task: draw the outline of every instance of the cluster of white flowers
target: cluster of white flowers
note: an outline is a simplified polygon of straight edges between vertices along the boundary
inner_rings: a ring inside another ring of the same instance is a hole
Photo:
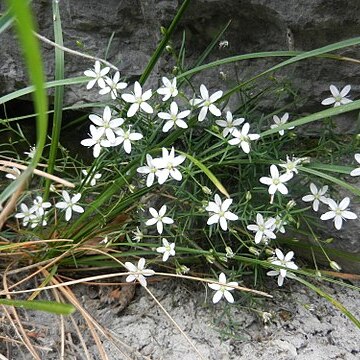
[[[33,205],[29,208],[25,203],[21,203],[20,206],[21,211],[14,215],[18,219],[22,219],[22,223],[25,228],[29,223],[32,229],[38,226],[38,225],[45,226],[48,224],[46,219],[48,211],[47,211],[51,206],[50,202],[43,201],[43,199],[41,196],[37,196],[33,201]]]
[[[326,196],[328,190],[328,186],[326,185],[319,189],[317,187],[314,183],[310,183],[310,188],[311,194],[303,196],[302,200],[306,202],[312,202],[312,207],[315,212],[319,211],[319,205],[322,203],[328,206],[329,209],[330,210],[320,216],[320,220],[326,220],[333,219],[334,225],[337,230],[341,229],[343,224],[343,220],[352,219],[356,219],[358,215],[348,210],[350,203],[350,198],[346,197],[338,203],[334,200]]]
[[[156,158],[153,159],[149,154],[146,155],[146,159],[147,165],[137,168],[137,172],[141,174],[147,174],[147,178],[146,183],[147,187],[152,186],[156,177],[160,185],[164,183],[169,177],[175,180],[180,181],[182,180],[182,173],[176,168],[185,161],[186,157],[182,155],[175,156],[175,150],[173,146],[169,152],[166,148],[162,148],[162,157]]]
[[[81,145],[89,147],[93,147],[93,155],[96,159],[100,154],[102,148],[107,148],[122,145],[126,153],[130,155],[132,148],[132,142],[143,139],[143,135],[139,133],[131,131],[131,125],[125,130],[120,126],[126,121],[122,118],[112,118],[111,110],[109,106],[106,106],[102,117],[92,114],[89,116],[90,120],[97,126],[90,125],[90,137],[81,141]]]

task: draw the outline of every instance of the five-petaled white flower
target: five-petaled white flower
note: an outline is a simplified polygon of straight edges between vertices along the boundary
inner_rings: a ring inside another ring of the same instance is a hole
[[[143,232],[138,228],[140,227],[136,227],[136,230],[132,231],[132,232],[134,235],[132,239],[132,240],[136,242],[140,242],[144,237],[144,236]]]
[[[242,118],[233,119],[233,114],[229,111],[227,111],[226,116],[226,120],[216,120],[216,124],[219,126],[224,128],[222,132],[223,137],[226,137],[227,135],[232,133],[232,132],[236,127],[237,126],[241,125],[245,120],[246,119]]]
[[[216,223],[220,223],[220,227],[225,231],[228,229],[227,220],[234,221],[238,219],[237,215],[229,211],[228,210],[233,201],[233,199],[228,198],[223,202],[218,194],[215,194],[214,198],[215,202],[210,201],[205,209],[207,211],[214,213],[210,217],[207,222],[208,226]]]
[[[221,112],[219,108],[214,104],[216,101],[222,97],[223,93],[221,90],[217,91],[213,94],[210,97],[208,91],[205,85],[201,84],[200,89],[201,98],[194,99],[190,100],[190,104],[199,108],[201,108],[200,112],[198,116],[198,121],[201,121],[200,122],[204,120],[207,114],[208,110],[215,116],[221,116]]]
[[[280,118],[276,115],[273,116],[273,119],[275,123],[275,124],[270,125],[271,129],[273,129],[285,124],[288,120],[289,119],[289,115],[290,114],[286,113]],[[278,131],[281,137],[282,136],[284,135],[284,129],[282,129]],[[287,129],[294,129],[294,127],[290,127]]]
[[[230,303],[234,303],[234,299],[230,291],[234,291],[234,287],[235,287],[239,286],[237,282],[231,282],[227,283],[225,274],[222,272],[219,276],[219,284],[211,283],[207,284],[211,289],[216,291],[214,295],[212,300],[214,304],[218,303],[223,297]]]
[[[84,209],[80,206],[76,204],[80,199],[82,194],[78,193],[71,198],[70,197],[69,193],[65,190],[63,190],[62,193],[63,199],[64,201],[59,202],[55,204],[55,207],[65,211],[65,220],[68,221],[71,219],[72,215],[72,211],[78,212],[79,213],[83,213]]]
[[[100,179],[102,176],[103,175],[99,173],[91,174],[89,177],[88,177],[88,171],[84,169],[82,169],[82,173],[87,177],[86,185],[90,184],[91,186],[95,186],[98,179]]]
[[[360,176],[360,167],[359,167],[355,169],[350,172],[350,175],[353,176]],[[356,161],[360,164],[360,153],[358,153],[354,155]]]
[[[21,203],[20,205],[21,211],[15,215],[16,218],[21,219],[22,219],[23,225],[24,226],[26,227],[31,219],[32,215],[33,212],[31,208],[29,209],[27,205],[25,203]]]
[[[49,202],[44,202],[42,197],[37,195],[33,202],[33,206],[30,208],[30,212],[32,213],[36,213],[40,218],[44,215],[45,211],[45,209],[47,209],[51,207],[51,203]]]
[[[162,157],[153,159],[153,165],[159,170],[155,174],[158,178],[158,183],[163,184],[167,180],[169,176],[178,181],[182,181],[182,175],[180,171],[176,167],[185,161],[186,157],[183,155],[175,156],[175,151],[173,146],[169,153],[166,148],[162,148]]]
[[[172,218],[165,216],[167,208],[165,204],[160,208],[159,212],[155,209],[151,207],[149,209],[150,214],[154,217],[146,221],[145,225],[150,226],[156,224],[158,233],[162,235],[163,229],[163,224],[172,224],[175,222]]]
[[[163,95],[163,97],[162,101],[166,101],[171,97],[176,97],[178,94],[177,86],[177,82],[176,78],[173,78],[171,82],[167,77],[162,77],[162,80],[163,86],[157,90],[157,93],[161,95]]]
[[[275,249],[275,253],[277,258],[273,258],[271,259],[271,263],[278,266],[283,266],[284,268],[277,270],[272,270],[268,272],[267,273],[268,276],[278,276],[278,285],[282,287],[284,280],[286,276],[290,277],[294,277],[295,275],[291,273],[288,273],[286,268],[294,270],[298,270],[298,266],[292,261],[291,261],[294,255],[293,251],[288,252],[285,256],[280,249]]]
[[[97,130],[101,133],[101,136],[105,135],[105,136],[110,142],[114,142],[115,140],[115,130],[116,130],[124,123],[124,119],[122,118],[116,118],[111,120],[111,110],[109,106],[106,106],[103,112],[103,117],[93,114],[89,115],[89,119],[97,126]]]
[[[330,105],[334,104],[334,108],[335,107],[352,102],[352,100],[346,97],[350,91],[351,90],[351,86],[350,85],[346,85],[340,92],[337,87],[333,85],[330,85],[330,89],[332,96],[323,100],[321,103],[323,105]]]
[[[47,224],[46,216],[48,212],[43,212],[45,213],[41,215],[37,213],[35,214],[31,214],[29,220],[31,228],[34,228],[38,226],[39,225],[44,226],[48,225]]]
[[[313,202],[312,207],[315,212],[317,212],[319,208],[320,202],[327,204],[329,199],[325,195],[328,189],[327,185],[324,186],[318,190],[318,189],[315,184],[311,183],[310,184],[310,188],[311,194],[303,196],[302,200],[306,202]]]
[[[275,219],[275,221],[274,225],[275,229],[281,233],[285,233],[286,231],[284,226],[288,224],[287,223],[283,218],[278,215],[277,215]]]
[[[81,141],[81,145],[89,147],[89,148],[93,146],[93,154],[94,158],[96,158],[100,155],[101,147],[102,136],[103,132],[102,131],[97,129],[94,125],[90,125],[90,135],[89,133],[90,138],[85,139]]]
[[[147,187],[151,187],[153,183],[155,178],[155,174],[158,170],[158,169],[153,163],[153,158],[150,156],[152,155],[147,154],[146,157],[147,166],[142,166],[138,168],[137,167],[137,172],[141,174],[147,174],[146,185]]]
[[[17,177],[21,175],[21,171],[17,168],[16,167],[12,167],[11,171],[10,169],[8,170],[12,172],[10,172],[5,175],[6,178],[13,180],[17,179]]]
[[[281,167],[285,169],[287,173],[293,173],[298,174],[298,171],[297,166],[305,162],[309,162],[309,158],[306,157],[302,158],[298,158],[294,157],[290,158],[287,154],[287,158],[286,163],[283,163],[277,164]]]
[[[127,116],[130,117],[134,116],[136,112],[140,109],[149,114],[153,114],[153,108],[147,103],[147,99],[148,101],[152,95],[152,90],[150,89],[146,91],[145,90],[144,94],[141,86],[140,83],[136,81],[134,84],[134,90],[133,94],[122,94],[122,99],[126,102],[131,103],[131,105],[129,109],[128,108]]]
[[[349,219],[356,219],[357,215],[354,213],[346,209],[350,206],[350,201],[349,197],[345,197],[340,203],[336,203],[333,199],[327,199],[327,204],[329,207],[330,211],[327,212],[320,217],[321,220],[325,220],[334,219],[334,224],[336,229],[339,230],[341,229],[343,222],[343,218],[344,220]]]
[[[189,127],[183,119],[187,117],[190,113],[190,110],[186,110],[179,113],[178,112],[178,107],[177,102],[173,101],[170,106],[170,113],[162,112],[158,112],[158,117],[162,119],[167,120],[164,125],[162,129],[163,132],[167,132],[173,127],[177,127],[175,126],[185,129]]]
[[[147,282],[145,276],[151,276],[155,274],[154,270],[149,269],[145,269],[145,260],[144,258],[140,258],[137,266],[129,262],[125,262],[125,265],[126,269],[131,273],[126,277],[126,282],[134,282],[132,281],[138,280],[141,285],[145,287],[147,286]]]
[[[270,218],[265,221],[263,217],[260,213],[257,213],[256,218],[256,224],[252,224],[247,226],[247,229],[256,233],[255,236],[255,243],[257,244],[261,242],[264,237],[268,238],[269,239],[273,239],[277,238],[273,231],[274,229],[275,222],[275,218]]]
[[[113,78],[107,77],[105,79],[105,83],[106,83],[105,87],[100,90],[98,94],[103,95],[109,93],[110,93],[112,99],[114,100],[116,99],[118,95],[118,91],[125,89],[127,87],[127,83],[123,82],[120,82],[120,72],[118,71],[114,74]]]
[[[163,246],[157,248],[156,251],[163,254],[163,256],[162,261],[165,262],[168,260],[169,256],[175,256],[175,243],[169,243],[167,239],[166,238],[162,238],[162,242]]]
[[[86,87],[88,89],[90,89],[95,85],[96,81],[101,88],[102,88],[106,87],[105,82],[103,77],[110,71],[110,67],[105,67],[101,70],[101,65],[99,61],[95,61],[94,70],[87,70],[84,72],[85,76],[93,78],[93,79],[89,81]]]
[[[131,153],[132,146],[131,145],[133,141],[137,141],[142,139],[143,135],[140,133],[135,132],[131,132],[131,126],[129,126],[128,130],[125,131],[121,128],[117,129],[116,132],[117,137],[116,138],[114,143],[110,144],[106,142],[102,142],[103,146],[108,147],[109,145],[112,146],[116,146],[122,144],[124,149],[127,154]]]
[[[270,166],[270,173],[271,177],[262,177],[260,178],[260,182],[264,184],[269,186],[268,192],[271,195],[275,194],[276,190],[283,194],[287,194],[288,190],[284,183],[288,181],[293,177],[293,173],[285,173],[281,175],[279,173],[278,167],[274,164]]]
[[[230,133],[233,137],[232,139],[228,141],[230,145],[237,145],[242,148],[243,151],[248,154],[250,151],[250,141],[259,139],[261,135],[257,134],[250,134],[248,133],[250,129],[250,125],[249,123],[245,123],[242,128],[241,130],[237,129],[235,129]]]

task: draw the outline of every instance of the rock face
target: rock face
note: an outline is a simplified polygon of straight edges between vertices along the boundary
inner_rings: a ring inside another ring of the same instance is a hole
[[[360,0],[348,0],[345,7],[343,0],[193,0],[176,31],[173,42],[178,49],[183,33],[186,33],[186,51],[185,64],[188,69],[230,19],[231,23],[222,40],[228,41],[228,47],[216,46],[206,62],[236,55],[264,51],[289,50],[310,50],[359,35],[360,21]],[[133,80],[140,76],[154,50],[161,38],[160,27],[169,25],[181,1],[171,0],[108,0],[102,2],[98,0],[60,0],[60,6],[65,46],[83,52],[104,58],[109,41],[114,33],[107,56],[108,60],[119,67],[123,76]],[[265,82],[276,81],[295,90],[299,94],[298,111],[304,114],[321,110],[320,101],[329,95],[329,85],[334,84],[341,88],[348,83],[352,85],[351,99],[356,99],[360,91],[360,65],[355,63],[325,59],[312,59],[291,66],[273,75],[272,80],[267,77]],[[209,70],[195,77],[194,82],[202,82],[210,88],[225,89],[250,78],[284,59],[249,60]],[[18,46],[12,31],[8,30],[1,34],[0,71],[0,95],[25,87],[28,83]],[[51,0],[34,0],[33,3],[40,34],[53,39]],[[95,90],[87,91],[84,86],[74,86],[67,89],[65,99],[67,105],[84,102],[94,102],[98,95]],[[84,70],[93,66],[93,61],[66,54],[66,77],[82,76]],[[165,55],[154,70],[154,74],[149,80],[149,86],[157,85],[159,76],[172,71],[173,63],[169,55]],[[356,133],[357,113],[351,113],[337,119],[340,132]],[[43,54],[48,79],[54,79],[54,53],[51,45],[43,44]],[[270,95],[261,102],[261,109],[266,112],[274,112],[275,99]],[[337,54],[360,59],[360,46],[344,49]],[[355,241],[345,249],[360,253],[357,225],[354,234],[346,234]],[[4,11],[4,6],[1,2],[0,11]],[[267,85],[259,82],[259,87]]]
[[[189,67],[206,47],[217,32],[222,29],[229,20],[233,21],[223,38],[229,42],[228,48],[215,49],[208,60],[213,60],[235,55],[261,51],[284,50],[309,50],[359,35],[360,17],[360,4],[358,0],[350,0],[345,3],[340,0],[193,0],[177,30],[174,40],[178,44],[184,30],[186,34],[186,62]],[[94,0],[79,1],[61,0],[60,5],[65,45],[70,48],[103,57],[112,34],[114,34],[108,54],[108,60],[119,66],[126,77],[135,77],[140,75],[161,37],[160,26],[168,26],[181,1],[169,0],[109,0],[105,2]],[[340,87],[348,83],[353,85],[352,99],[360,90],[356,81],[360,74],[360,68],[357,64],[321,59],[313,60],[289,67],[285,72],[276,73],[280,81],[288,82],[300,93],[301,107],[304,112],[322,109],[318,102],[328,95],[329,84],[333,83]],[[0,94],[8,93],[27,84],[26,76],[16,43],[11,32],[1,33],[0,73]],[[201,80],[211,86],[218,85],[221,80],[224,88],[234,82],[224,81],[220,74],[227,75],[227,79],[245,80],[269,67],[270,63],[277,63],[280,59],[271,61],[267,60],[248,61],[206,72],[201,75]],[[53,40],[51,1],[37,0],[33,2],[40,33]],[[80,76],[86,68],[92,66],[92,61],[66,54],[66,77]],[[94,93],[86,91],[85,87],[76,86],[65,95],[67,104],[94,100]],[[49,79],[53,78],[54,68],[53,52],[51,46],[43,44],[43,54]],[[155,70],[160,74],[171,70],[172,66],[164,59]],[[342,50],[343,55],[359,58],[360,52],[359,47]],[[342,130],[350,131],[354,129],[354,118],[349,120]],[[271,108],[272,98],[263,104],[265,108]],[[0,10],[4,11],[4,5],[0,5]]]

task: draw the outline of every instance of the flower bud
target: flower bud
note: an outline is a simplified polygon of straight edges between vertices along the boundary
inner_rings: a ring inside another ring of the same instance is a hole
[[[293,199],[291,200],[287,203],[286,208],[288,211],[292,209],[292,208],[296,206],[296,203]]]
[[[166,35],[167,31],[167,29],[165,27],[161,26],[160,29],[160,31],[162,35]]]
[[[250,201],[252,198],[251,192],[249,190],[248,192],[247,190],[246,195],[245,197],[246,201]]]
[[[233,258],[234,256],[234,254],[231,248],[227,246],[225,249],[226,251],[226,257],[229,258]]]
[[[203,192],[208,195],[212,195],[212,193],[211,188],[210,190],[207,186],[203,186],[202,189]]]
[[[168,45],[165,47],[165,49],[168,53],[172,53],[173,49],[172,46]]]
[[[330,261],[330,262],[329,264],[332,269],[336,271],[341,271],[341,267],[334,261]]]
[[[249,249],[248,249],[250,253],[256,256],[259,256],[260,254],[259,250],[254,247],[249,247]]]

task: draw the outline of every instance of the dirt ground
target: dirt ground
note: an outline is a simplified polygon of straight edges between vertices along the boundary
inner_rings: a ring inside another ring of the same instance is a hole
[[[327,360],[334,359],[355,360],[360,358],[360,331],[354,324],[327,301],[290,279],[283,288],[276,288],[276,282],[269,281],[268,292],[274,295],[273,299],[263,299],[257,298],[249,302],[249,298],[239,293],[236,304],[228,305],[224,301],[214,306],[211,301],[212,291],[208,292],[203,285],[193,285],[183,282],[166,281],[149,285],[150,290],[188,336],[205,359],[220,360],[242,359],[251,360],[286,360],[290,359],[303,360]],[[77,286],[74,290],[81,300],[85,308],[108,332],[115,340],[111,342],[101,336],[102,343],[110,360],[135,359],[172,360],[194,360],[199,358],[189,344],[145,290],[138,286],[135,296],[129,305],[119,313],[116,307],[100,304],[99,299],[84,286]],[[38,335],[35,340],[41,359],[57,360],[62,359],[59,351],[61,318],[55,316],[37,312],[21,312],[22,320]],[[360,318],[360,306],[359,293],[354,290],[338,286],[321,284],[327,292],[350,310],[356,317]],[[87,359],[73,325],[69,320],[64,318],[66,343],[64,359]],[[0,337],[0,352],[7,360],[33,359],[24,347],[18,347]],[[83,319],[78,312],[73,316],[87,344],[90,358],[100,359],[99,352]],[[0,336],[16,336],[9,323],[0,311]],[[273,314],[270,323],[264,324],[261,314],[250,308]]]

